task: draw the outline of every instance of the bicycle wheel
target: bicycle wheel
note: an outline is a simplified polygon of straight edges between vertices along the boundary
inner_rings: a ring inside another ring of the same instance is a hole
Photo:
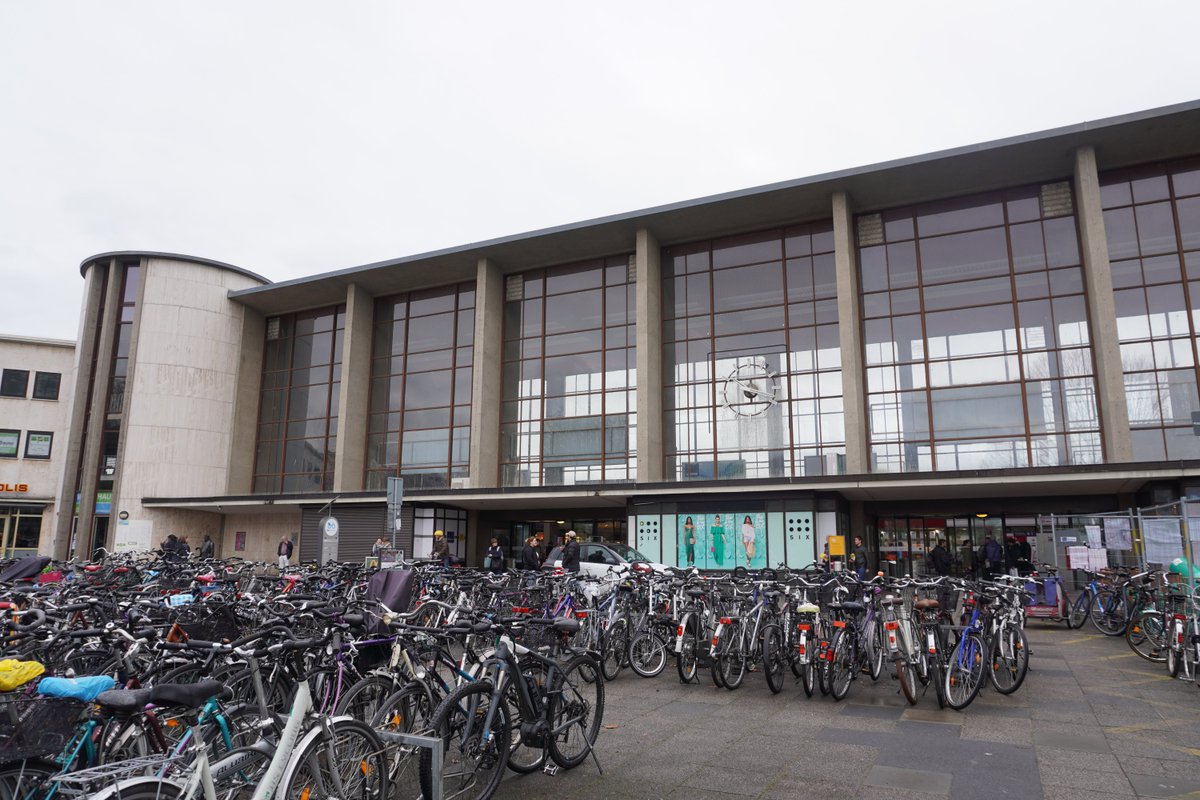
[[[602,632],[601,637],[601,651],[603,655],[602,670],[605,679],[610,681],[616,678],[626,663],[624,655],[628,648],[628,621],[624,618],[617,618],[609,629]]]
[[[420,683],[409,683],[380,702],[375,717],[369,722],[383,739],[390,762],[389,781],[394,797],[413,798],[420,795],[419,770],[419,746],[403,744],[390,738],[388,734],[425,733],[431,725],[432,710],[430,696]]]
[[[379,711],[381,702],[395,692],[401,686],[393,675],[370,674],[353,684],[341,697],[335,706],[333,716],[349,715],[357,719],[369,722],[374,719]]]
[[[1167,672],[1173,678],[1178,678],[1182,669],[1182,659],[1179,650],[1173,642],[1167,645],[1165,652],[1165,659]]]
[[[146,728],[146,720],[138,714],[131,717],[112,717],[106,720],[101,730],[98,751],[98,764],[108,764],[148,755],[160,749],[152,745],[152,740]]]
[[[1015,624],[1008,624],[1000,628],[992,644],[992,650],[989,662],[989,677],[994,688],[1002,694],[1011,694],[1020,688],[1026,676],[1028,668],[1028,652],[1027,641],[1023,630]]]
[[[486,720],[497,699],[493,695],[493,687],[490,681],[476,681],[459,687],[440,703],[433,716],[431,727],[443,743],[442,797],[446,800],[473,798],[484,800],[493,796],[503,776],[510,743],[511,724],[505,705],[501,700],[495,711],[490,729],[484,730]],[[431,751],[422,748],[420,759],[420,779],[423,797],[431,797],[434,778]]]
[[[23,800],[28,797],[42,798],[43,794],[38,788],[43,781],[58,773],[61,767],[51,761],[31,760],[13,762],[0,767],[0,800]]]
[[[662,672],[666,664],[666,646],[656,632],[649,630],[645,630],[635,635],[630,642],[628,650],[630,666],[635,673],[644,678],[654,678]]]
[[[699,622],[693,615],[688,620],[681,636],[681,647],[676,660],[677,672],[681,683],[690,683],[695,680],[698,669],[699,657]]]
[[[1074,629],[1079,629],[1087,622],[1090,616],[1091,608],[1093,601],[1092,595],[1087,591],[1081,591],[1078,596],[1068,609],[1068,627]]]
[[[1145,609],[1133,618],[1126,632],[1126,640],[1133,651],[1142,658],[1159,664],[1165,660],[1166,638],[1167,633],[1163,620],[1163,612],[1153,609]]]
[[[778,694],[783,690],[785,664],[787,656],[784,650],[781,629],[775,625],[769,625],[764,629],[762,647],[763,669],[767,684],[772,693]]]
[[[1125,599],[1122,593],[1109,590],[1102,590],[1095,595],[1090,608],[1090,614],[1093,625],[1102,633],[1108,636],[1119,636],[1124,634],[1128,625]]]
[[[829,693],[836,702],[846,698],[857,664],[852,651],[853,647],[846,629],[838,629],[831,644],[832,658],[829,663],[827,670]]]
[[[740,687],[744,679],[747,666],[747,660],[742,648],[743,631],[736,625],[727,629],[728,637],[721,642],[721,650],[718,654],[716,668],[720,674],[721,684],[727,689],[732,691]]]
[[[802,684],[806,697],[812,698],[816,687],[817,679],[817,668],[815,664],[811,662],[801,665],[802,677]]]
[[[887,647],[884,641],[884,630],[877,620],[873,620],[867,624],[864,640],[866,644],[867,665],[871,680],[877,681],[882,673]]]
[[[907,701],[911,705],[916,705],[917,699],[915,688],[917,681],[916,672],[910,662],[901,655],[896,658],[894,662],[895,675],[900,685],[901,691]]]
[[[233,750],[212,765],[212,775],[217,797],[221,800],[250,800],[266,772],[272,759],[271,754],[254,748],[246,747]]]
[[[368,800],[385,800],[388,796],[388,760],[380,739],[366,723],[356,720],[340,719],[329,723],[329,733],[314,738],[292,755],[287,774],[276,797],[286,800],[323,800],[327,798],[353,797]]]
[[[557,765],[565,769],[573,768],[583,762],[597,739],[603,717],[604,703],[604,682],[598,679],[599,668],[594,658],[581,654],[570,661],[556,680],[554,690],[550,695],[547,713],[550,729],[547,741],[550,756]]]
[[[976,697],[982,684],[986,655],[982,640],[976,632],[969,631],[962,637],[952,653],[949,662],[946,666],[944,684],[947,705],[956,710],[961,710],[967,707]]]

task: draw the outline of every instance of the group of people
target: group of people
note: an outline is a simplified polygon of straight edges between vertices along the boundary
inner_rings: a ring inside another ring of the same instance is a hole
[[[1022,541],[1011,535],[1007,536],[1003,545],[989,534],[977,551],[973,551],[969,538],[965,540],[960,557],[961,573],[989,579],[998,574],[1028,574],[1032,569],[1032,547],[1028,541]],[[939,576],[950,575],[954,559],[944,539],[939,539],[928,554],[928,566]]]
[[[186,561],[191,558],[192,550],[187,536],[178,536],[170,533],[165,540],[159,545],[164,560],[178,563]],[[214,556],[215,544],[209,534],[205,534],[199,549],[199,558],[208,559]]]
[[[541,569],[550,553],[550,549],[546,547],[543,534],[536,534],[528,537],[522,550],[519,567],[524,570],[537,570]],[[580,566],[580,554],[577,533],[570,529],[564,535],[561,541],[561,566],[564,571],[578,571]],[[497,539],[492,539],[493,547],[498,547]]]

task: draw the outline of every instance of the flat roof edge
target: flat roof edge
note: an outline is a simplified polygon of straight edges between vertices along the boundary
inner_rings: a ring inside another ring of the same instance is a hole
[[[84,259],[80,265],[81,276],[86,276],[87,269],[95,262],[105,259],[120,258],[158,258],[198,264],[217,268],[236,273],[268,285],[272,282],[263,276],[235,265],[207,258],[174,253],[155,251],[124,250],[100,253]]]

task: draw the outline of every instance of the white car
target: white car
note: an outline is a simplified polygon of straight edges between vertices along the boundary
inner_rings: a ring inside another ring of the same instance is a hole
[[[617,573],[628,571],[633,564],[643,564],[656,573],[667,569],[666,565],[650,561],[647,557],[628,545],[622,543],[600,542],[583,542],[579,544],[580,550],[580,573],[602,577],[610,574],[610,570]],[[552,549],[543,565],[545,569],[560,568],[562,564],[562,546]]]

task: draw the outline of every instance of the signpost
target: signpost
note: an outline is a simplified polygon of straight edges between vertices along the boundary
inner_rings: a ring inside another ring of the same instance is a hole
[[[396,550],[396,535],[401,529],[401,515],[403,500],[404,488],[403,477],[389,477],[387,485],[387,498],[389,517],[393,522],[391,526],[391,549]]]
[[[337,519],[332,516],[327,516],[320,521],[321,540],[321,564],[337,560],[338,556],[339,532],[340,528]]]

